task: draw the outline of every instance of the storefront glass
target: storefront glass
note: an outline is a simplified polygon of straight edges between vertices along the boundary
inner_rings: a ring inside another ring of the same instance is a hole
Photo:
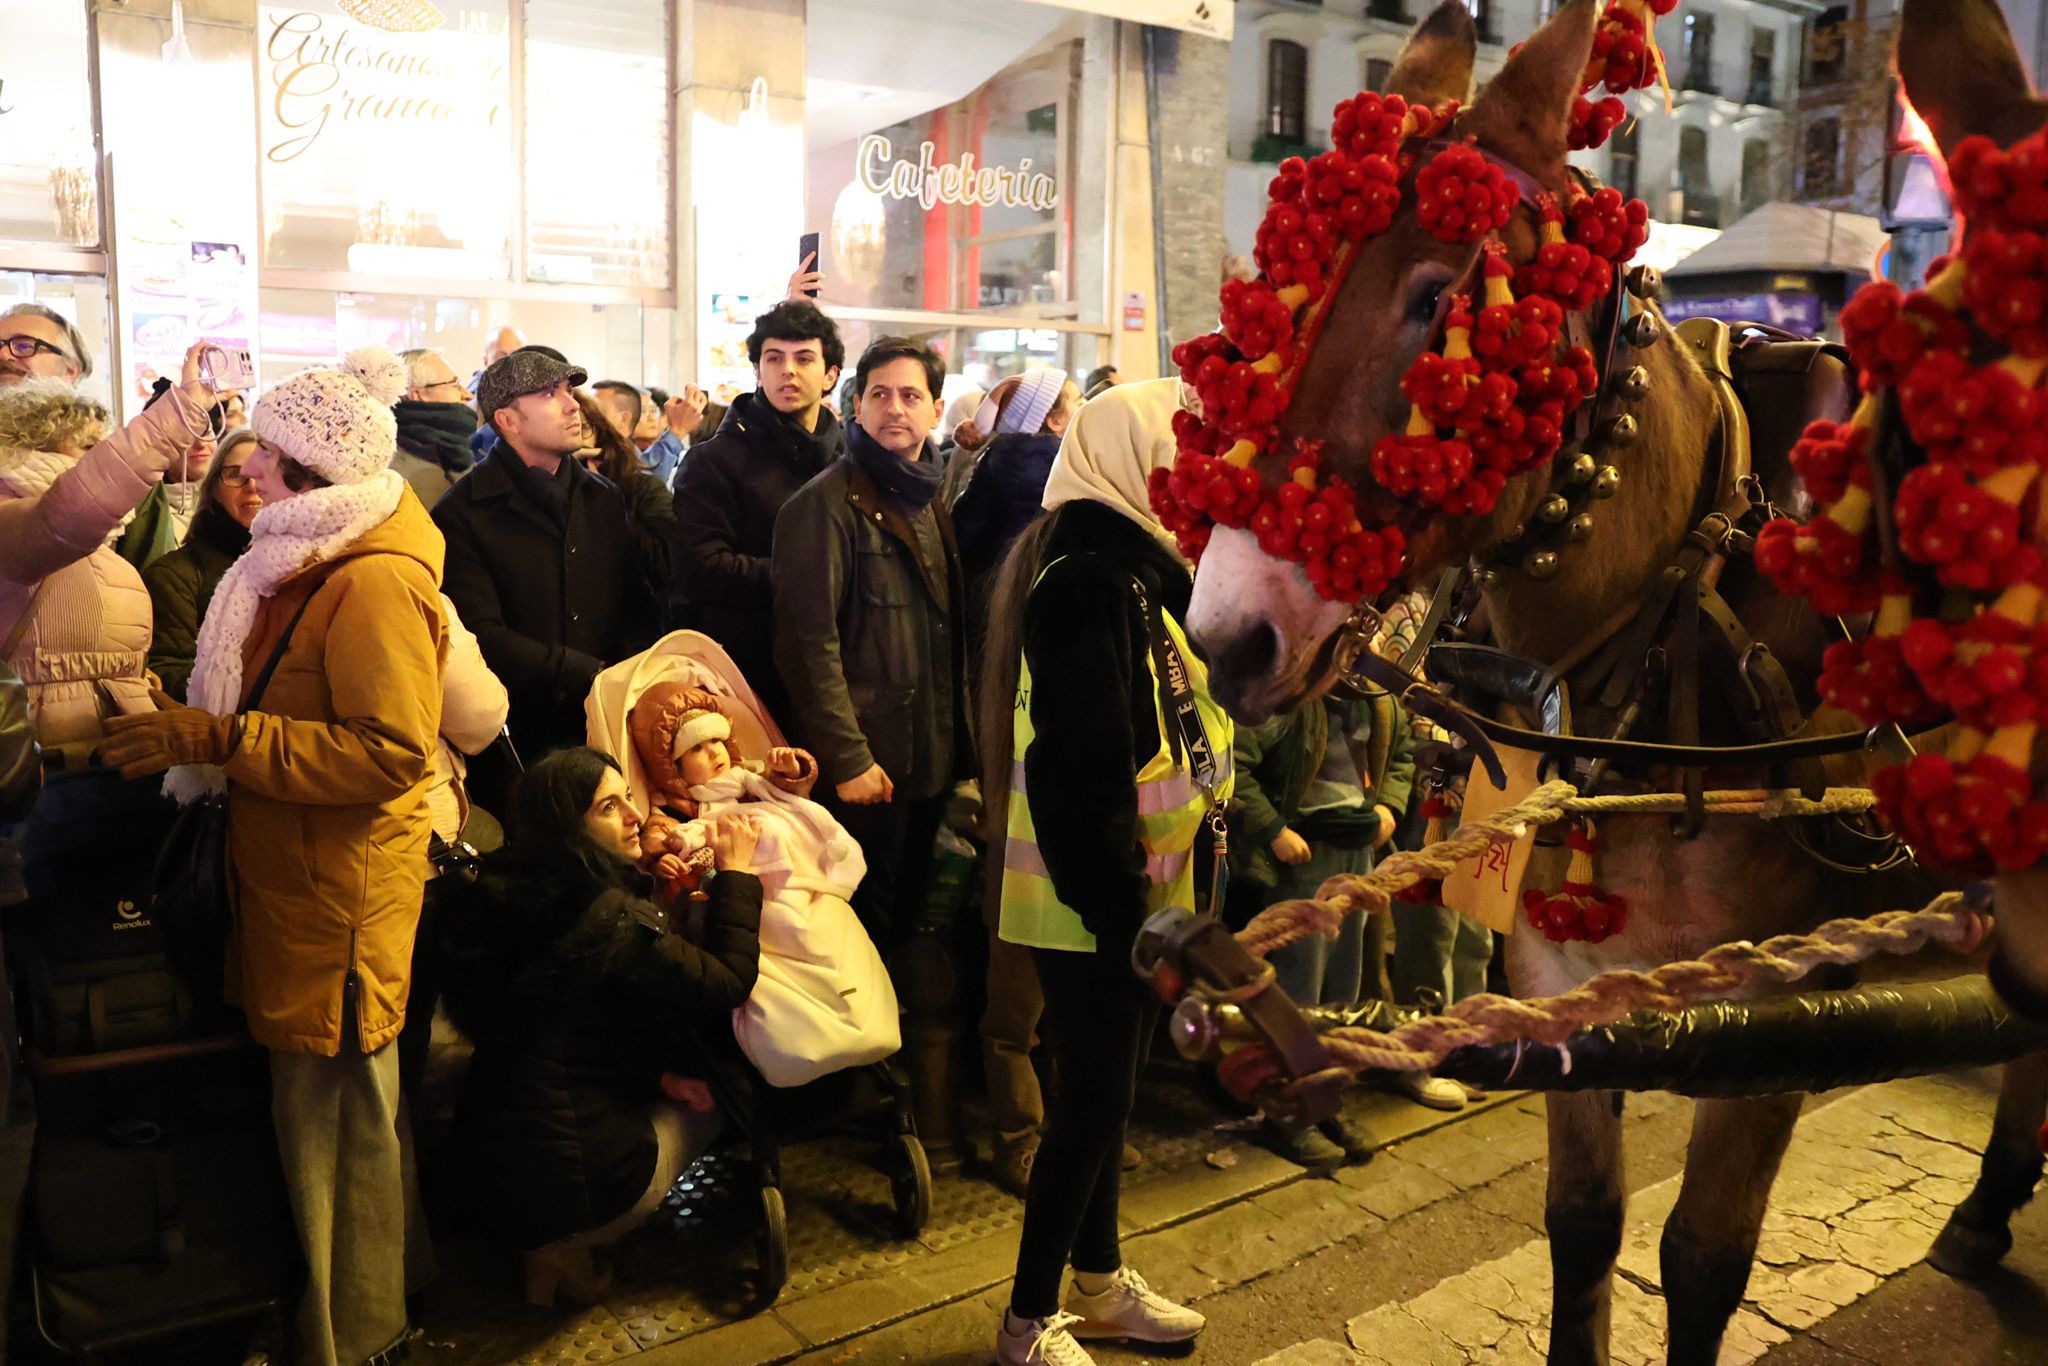
[[[0,0],[0,163],[0,241],[78,248],[97,247],[100,233],[96,151],[94,146],[84,5],[36,0]]]
[[[354,0],[297,0],[292,5],[263,5],[258,16],[258,98],[264,228],[263,267],[450,279],[509,279],[516,184],[508,0],[465,0],[436,7],[409,0],[368,7]]]
[[[1106,344],[1107,63],[1097,50],[1107,26],[1050,5],[987,6],[963,0],[813,0],[808,9],[806,105],[806,222],[819,231],[825,286],[821,301],[848,334],[849,358],[870,336],[897,333],[927,337],[948,358],[949,388],[984,387],[1003,376],[1039,364],[1091,367]]]

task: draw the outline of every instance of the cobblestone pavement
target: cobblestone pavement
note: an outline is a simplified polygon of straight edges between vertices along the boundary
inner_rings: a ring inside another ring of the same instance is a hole
[[[1545,1162],[1540,1099],[1520,1097],[1394,1143],[1371,1163],[1323,1180],[1285,1178],[1126,1239],[1126,1258],[1165,1292],[1198,1304],[1211,1320],[1193,1360],[1239,1366],[1441,1366],[1541,1362],[1549,1276],[1541,1228]],[[2021,1212],[2009,1265],[1979,1286],[1951,1282],[1920,1262],[1949,1208],[1968,1186],[1996,1095],[1993,1072],[1892,1083],[1815,1098],[1787,1157],[1746,1301],[1721,1361],[1769,1365],[2048,1362],[2048,1201]],[[646,1366],[797,1362],[804,1366],[898,1363],[951,1366],[987,1363],[1013,1243],[997,1238],[980,1275],[958,1278],[955,1297],[870,1330],[823,1342],[802,1303],[646,1352]],[[1674,1198],[1693,1107],[1678,1097],[1655,1095],[1628,1098],[1629,1224],[1617,1285],[1613,1360],[1630,1365],[1664,1360],[1656,1249],[1661,1218]],[[1115,1348],[1094,1349],[1102,1366],[1156,1359]],[[1151,1203],[1188,1177],[1161,1176],[1145,1192]]]

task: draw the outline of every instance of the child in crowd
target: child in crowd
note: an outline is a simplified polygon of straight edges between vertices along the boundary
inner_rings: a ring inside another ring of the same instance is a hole
[[[1264,903],[1310,897],[1330,876],[1368,872],[1397,829],[1412,792],[1414,740],[1403,712],[1391,696],[1378,690],[1364,699],[1333,698],[1236,733],[1236,831],[1246,852],[1241,876],[1265,888]],[[1388,998],[1386,915],[1348,917],[1334,943],[1315,934],[1271,954],[1279,986],[1299,1004],[1347,1006],[1364,997]],[[1293,1125],[1268,1117],[1268,1137],[1277,1151],[1311,1169],[1323,1170],[1370,1155],[1371,1139],[1342,1117],[1320,1126]]]

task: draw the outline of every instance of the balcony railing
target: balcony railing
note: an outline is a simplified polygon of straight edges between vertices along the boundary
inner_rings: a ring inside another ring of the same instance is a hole
[[[1248,159],[1256,163],[1277,164],[1291,156],[1299,156],[1305,159],[1313,158],[1326,149],[1309,143],[1281,137],[1270,133],[1263,133],[1254,139],[1249,150]]]

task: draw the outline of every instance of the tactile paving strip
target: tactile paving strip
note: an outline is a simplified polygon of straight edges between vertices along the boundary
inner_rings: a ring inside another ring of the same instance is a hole
[[[423,1360],[439,1366],[579,1366],[615,1360],[718,1326],[741,1314],[755,1261],[759,1216],[754,1177],[744,1151],[722,1147],[686,1172],[649,1226],[620,1241],[605,1255],[614,1269],[614,1288],[599,1308],[547,1311],[523,1305],[518,1257],[479,1244],[451,1243],[439,1249],[444,1274],[429,1292]],[[782,1148],[790,1275],[779,1305],[893,1271],[944,1250],[986,1239],[1014,1239],[1023,1204],[989,1182],[980,1164],[934,1179],[930,1223],[916,1240],[899,1238],[884,1147],[869,1133],[827,1135]],[[1124,1178],[1127,1189],[1144,1187],[1200,1168],[1209,1153],[1229,1140],[1217,1132],[1222,1118],[1192,1086],[1193,1070],[1175,1058],[1160,1057],[1146,1070],[1129,1135],[1147,1161]],[[967,1129],[984,1133],[988,1127],[970,1105]]]

